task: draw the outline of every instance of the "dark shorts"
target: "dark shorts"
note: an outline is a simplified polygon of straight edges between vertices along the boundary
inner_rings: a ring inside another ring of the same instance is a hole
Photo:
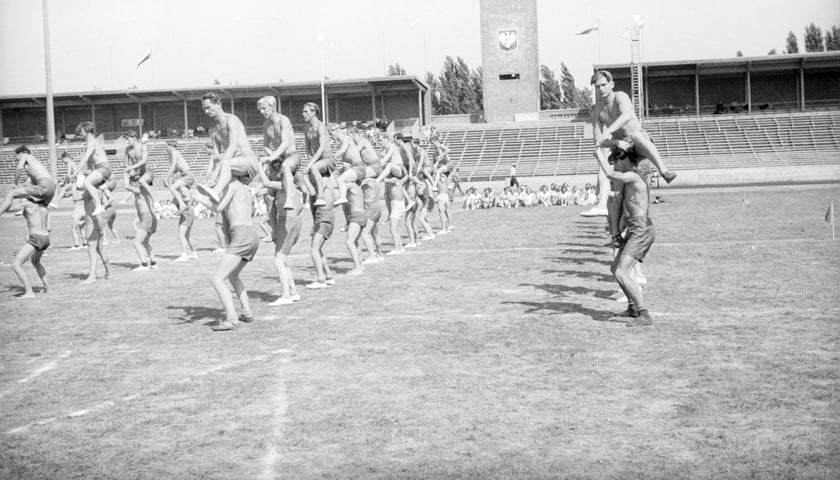
[[[107,223],[113,222],[115,220],[117,212],[115,207],[113,205],[109,205],[101,215],[100,213],[100,221]]]
[[[289,255],[293,247],[298,241],[302,228],[302,218],[298,215],[288,215],[286,216],[278,216],[276,221],[274,230],[275,252],[279,252],[285,255]]]
[[[628,255],[640,262],[642,262],[655,240],[655,233],[652,222],[649,218],[641,217],[629,217],[627,221],[628,234],[626,243],[619,251],[616,258],[620,258],[623,255]]]
[[[183,211],[179,217],[179,226],[186,226],[187,228],[192,227],[195,219],[195,215],[192,207],[189,207]]]
[[[258,233],[253,225],[236,225],[230,228],[230,240],[225,253],[241,257],[245,261],[250,261],[254,258],[260,243]]]
[[[349,218],[349,223],[355,223],[363,227],[366,225],[368,218],[367,212],[363,211],[351,211]]]
[[[150,235],[155,233],[157,228],[157,219],[154,214],[148,213],[140,214],[137,228],[146,232]]]
[[[49,235],[37,234],[30,234],[29,238],[27,239],[27,243],[33,246],[36,251],[44,251],[50,246],[50,242]]]
[[[366,178],[366,171],[367,169],[365,165],[361,164],[351,165],[350,169],[355,173],[357,178],[356,183],[360,185],[362,181]]]
[[[143,172],[138,172],[137,174],[129,176],[129,185],[139,189],[141,179],[144,180],[147,185],[152,186],[154,183],[154,175],[153,170],[148,169]]]
[[[327,204],[328,205],[315,207],[313,203],[311,206],[315,233],[320,233],[325,239],[329,239],[332,234],[334,229],[335,217],[334,209],[332,204],[333,200],[331,195],[327,195],[325,199]]]
[[[100,220],[91,216],[88,216],[86,221],[88,230],[87,233],[86,238],[89,242],[92,241],[97,241],[101,239],[102,234],[100,226]]]
[[[389,167],[390,171],[390,176],[393,178],[401,179],[406,176],[406,170],[404,166],[397,164],[390,164],[393,165]]]
[[[92,172],[97,172],[101,175],[102,179],[102,183],[95,184],[97,187],[109,180],[112,174],[112,171],[109,164],[107,162],[99,165],[94,168]]]
[[[366,206],[366,211],[368,219],[369,219],[375,223],[379,222],[382,216],[382,206],[378,203]]]
[[[240,157],[235,157],[231,159],[229,164],[230,166],[232,176],[252,178],[258,177],[258,173],[261,166],[259,159],[255,156],[244,156]]]
[[[319,222],[315,224],[315,233],[319,234],[325,239],[329,239],[334,231],[334,224],[331,222]]]
[[[48,205],[52,200],[55,194],[56,188],[55,182],[50,177],[44,177],[46,178],[39,179],[37,183],[29,184],[23,187],[24,195],[26,198],[34,203],[39,204]]]
[[[321,164],[321,166],[318,170],[321,175],[324,176],[329,174],[335,169],[336,165],[336,160],[331,152],[327,152],[317,163]]]

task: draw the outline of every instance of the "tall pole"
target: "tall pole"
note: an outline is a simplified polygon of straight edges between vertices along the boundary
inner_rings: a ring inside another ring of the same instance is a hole
[[[51,176],[57,180],[57,162],[55,128],[54,105],[52,87],[50,41],[48,10],[48,0],[42,0],[45,62],[46,92],[47,106],[46,104],[47,126],[47,138],[49,150],[49,161]]]
[[[319,46],[320,68],[320,75],[321,97],[321,104],[323,115],[323,122],[328,124],[328,109],[326,103],[325,86],[324,63],[323,41],[324,39],[323,35],[320,32],[318,35]]]

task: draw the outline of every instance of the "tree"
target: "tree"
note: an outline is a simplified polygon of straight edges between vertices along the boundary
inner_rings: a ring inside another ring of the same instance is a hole
[[[560,87],[560,83],[556,80],[554,72],[550,68],[545,65],[540,65],[540,106],[541,110],[548,110],[561,108],[562,100],[562,93]]]
[[[591,109],[593,105],[593,92],[591,88],[587,87],[578,90],[573,107],[576,108],[580,108]]]
[[[824,51],[824,49],[822,30],[812,22],[810,25],[805,28],[805,33],[804,40],[806,52],[819,52]]]
[[[771,49],[768,53],[768,55],[777,55],[777,50],[775,49]]]
[[[456,61],[451,56],[447,56],[439,78],[440,86],[439,90],[440,94],[439,103],[440,114],[464,114],[479,113],[478,103],[471,79],[471,72],[465,61],[459,56]]]
[[[475,96],[476,102],[476,107],[479,111],[483,111],[483,69],[480,65],[471,73],[470,82]]]
[[[786,40],[786,47],[785,54],[794,54],[799,52],[797,40],[795,34],[790,30],[788,36]]]
[[[742,57],[744,56],[742,51],[739,48],[736,53],[736,57]]]
[[[398,76],[407,75],[407,73],[405,69],[398,64],[400,63],[396,63],[388,66],[387,76]]]
[[[832,26],[830,31],[827,29],[825,33],[825,46],[827,51],[836,51],[840,50],[840,27],[836,26]]]
[[[440,90],[440,84],[436,76],[431,72],[426,72],[426,81],[429,86],[430,90],[431,99],[432,107],[432,115],[442,115],[443,113],[440,104],[440,99],[441,95]]]
[[[574,77],[570,72],[564,62],[561,62],[561,88],[563,96],[562,101],[562,108],[573,108],[576,104],[578,100],[578,91],[575,86],[575,81]]]

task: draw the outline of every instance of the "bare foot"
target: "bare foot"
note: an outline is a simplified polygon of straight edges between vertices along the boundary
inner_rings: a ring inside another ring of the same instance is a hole
[[[80,283],[83,285],[93,284],[96,283],[96,277],[88,277],[88,278]]]
[[[29,292],[22,295],[18,298],[20,299],[32,299],[36,298],[35,294],[33,292]]]

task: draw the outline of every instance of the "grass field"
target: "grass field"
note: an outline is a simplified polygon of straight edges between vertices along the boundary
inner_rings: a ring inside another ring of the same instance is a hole
[[[360,277],[338,276],[335,288],[303,293],[303,300],[291,307],[269,307],[276,284],[269,244],[263,244],[256,260],[243,271],[258,321],[224,334],[209,330],[222,311],[208,280],[216,265],[211,219],[199,223],[194,234],[201,258],[185,263],[171,262],[178,254],[174,221],[164,221],[152,242],[161,258],[159,271],[134,273],[135,257],[127,241],[108,247],[115,278],[83,287],[86,252],[70,252],[69,215],[53,217],[53,245],[44,259],[54,290],[33,302],[16,298],[22,291],[8,265],[26,233],[22,218],[0,217],[0,366],[0,479],[316,478],[621,478],[839,478],[840,466],[840,245],[823,219],[829,201],[840,203],[840,185],[668,191],[665,204],[651,206],[658,239],[644,265],[649,282],[645,294],[656,323],[636,330],[605,319],[625,306],[612,298],[618,290],[609,273],[610,252],[604,247],[603,220],[580,218],[581,207],[456,212],[454,232],[374,266]],[[291,261],[300,285],[314,279],[304,242],[297,246]],[[326,246],[338,274],[348,271],[351,265],[340,232]],[[133,214],[120,212],[118,230],[127,235]]]

